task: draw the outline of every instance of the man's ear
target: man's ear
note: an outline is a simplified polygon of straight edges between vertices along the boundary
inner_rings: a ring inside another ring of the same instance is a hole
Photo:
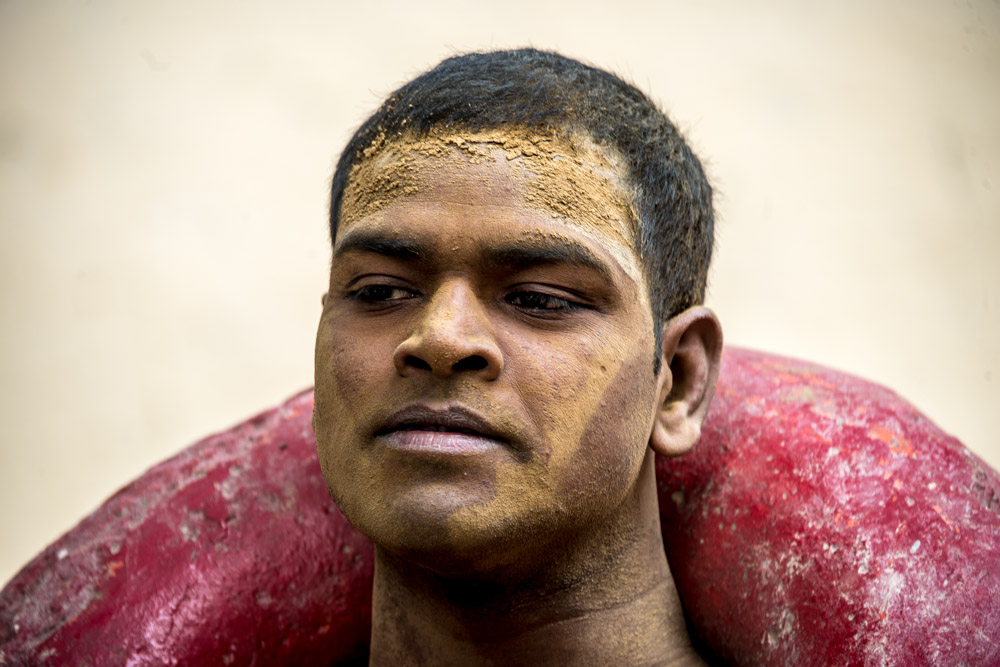
[[[656,453],[670,457],[681,455],[694,446],[700,436],[702,423],[708,411],[718,377],[723,341],[721,326],[711,309],[697,305],[664,322],[661,367],[659,381],[658,408],[650,438],[650,445]]]

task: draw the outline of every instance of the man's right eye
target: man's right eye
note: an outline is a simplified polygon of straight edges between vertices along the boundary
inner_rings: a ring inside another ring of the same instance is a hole
[[[348,294],[348,298],[366,303],[376,304],[377,303],[389,303],[396,302],[411,298],[416,295],[413,291],[400,287],[388,285],[368,285],[352,291]]]

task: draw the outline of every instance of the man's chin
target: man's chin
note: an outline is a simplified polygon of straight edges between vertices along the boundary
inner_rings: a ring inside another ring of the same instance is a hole
[[[491,572],[499,577],[525,559],[524,530],[518,530],[515,522],[491,520],[482,514],[466,515],[425,506],[400,512],[384,508],[379,511],[362,513],[359,517],[345,512],[349,521],[375,544],[380,552],[398,562],[407,562],[443,576],[461,578],[467,577],[488,578]]]

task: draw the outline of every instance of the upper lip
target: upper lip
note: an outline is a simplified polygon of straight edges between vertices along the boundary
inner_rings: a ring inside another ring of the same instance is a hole
[[[416,404],[405,407],[393,414],[375,434],[380,435],[399,430],[420,430],[422,426],[435,430],[439,429],[482,436],[504,442],[509,442],[509,438],[499,429],[495,427],[484,417],[475,411],[464,406],[454,405],[438,408],[422,404]]]

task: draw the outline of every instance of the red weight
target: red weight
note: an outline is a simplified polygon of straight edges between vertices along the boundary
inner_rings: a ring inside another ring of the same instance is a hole
[[[724,663],[738,665],[1000,665],[1000,476],[960,443],[943,432],[893,392],[863,380],[811,364],[732,348],[726,352],[721,380],[699,445],[683,459],[657,461],[661,518],[667,553],[691,626]]]
[[[119,492],[29,563],[0,593],[0,664],[169,665],[313,665],[350,664],[355,657],[365,664],[371,617],[372,546],[353,530],[330,499],[319,469],[311,423],[313,402],[311,390],[228,431],[203,440],[153,468]]]
[[[657,462],[665,546],[694,632],[722,659],[737,665],[778,664],[996,664],[1000,659],[1000,529],[1000,478],[954,439],[945,435],[892,392],[853,377],[800,362],[729,348],[713,406],[697,449],[683,458]],[[0,664],[158,665],[163,664],[348,664],[365,659],[371,615],[372,545],[352,529],[330,500],[319,470],[311,426],[312,394],[306,391],[278,408],[192,446],[141,476],[35,558],[0,593]]]

